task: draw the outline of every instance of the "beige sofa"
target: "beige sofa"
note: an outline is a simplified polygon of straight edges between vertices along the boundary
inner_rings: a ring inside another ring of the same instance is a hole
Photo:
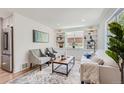
[[[113,60],[108,56],[107,56],[103,50],[99,50],[94,54],[96,55],[104,61],[104,65],[99,65],[99,78],[100,84],[120,84],[121,82],[121,74],[118,68],[118,65],[113,61],[115,60]],[[84,63],[88,61],[90,61],[90,59],[87,59],[83,56],[81,60],[80,77],[81,75],[80,79],[81,77],[81,83],[83,80],[83,70],[82,72],[83,68],[82,68]]]

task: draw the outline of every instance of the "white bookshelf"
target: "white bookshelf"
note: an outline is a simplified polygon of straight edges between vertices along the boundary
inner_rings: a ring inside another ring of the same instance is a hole
[[[64,32],[60,31],[59,30],[56,34],[56,44],[58,48],[63,48],[65,43],[65,36]]]

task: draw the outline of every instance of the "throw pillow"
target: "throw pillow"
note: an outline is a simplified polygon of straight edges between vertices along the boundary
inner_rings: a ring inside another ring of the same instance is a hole
[[[53,53],[59,53],[56,51],[52,48]]]
[[[40,57],[46,57],[46,55],[42,53],[41,49],[40,51]]]
[[[88,59],[90,59],[92,55],[88,53],[84,54],[84,56]]]

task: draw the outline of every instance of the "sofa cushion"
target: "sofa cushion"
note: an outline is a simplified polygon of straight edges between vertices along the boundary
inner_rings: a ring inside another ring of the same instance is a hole
[[[82,56],[81,60],[81,64],[85,63],[86,62],[93,62],[89,59],[88,59],[84,56]]]
[[[117,67],[118,69],[118,65],[117,64],[113,59],[106,55],[106,57],[104,57],[104,61],[105,61],[104,65],[112,66],[113,67]]]
[[[91,58],[92,61],[99,64],[99,65],[103,65],[104,63],[104,61],[100,58],[95,55]]]
[[[109,66],[115,67],[118,68],[118,66],[116,62],[110,57],[106,54],[104,50],[99,50],[94,54],[96,55],[104,61],[104,65]]]
[[[104,63],[104,61],[100,58],[95,55],[93,56],[92,56],[91,60],[94,62],[100,64],[98,65],[103,65]]]

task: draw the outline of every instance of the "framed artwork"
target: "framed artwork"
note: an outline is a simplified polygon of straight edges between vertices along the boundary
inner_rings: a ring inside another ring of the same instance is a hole
[[[33,31],[33,42],[40,43],[48,43],[49,41],[49,34],[45,32],[34,30]]]

